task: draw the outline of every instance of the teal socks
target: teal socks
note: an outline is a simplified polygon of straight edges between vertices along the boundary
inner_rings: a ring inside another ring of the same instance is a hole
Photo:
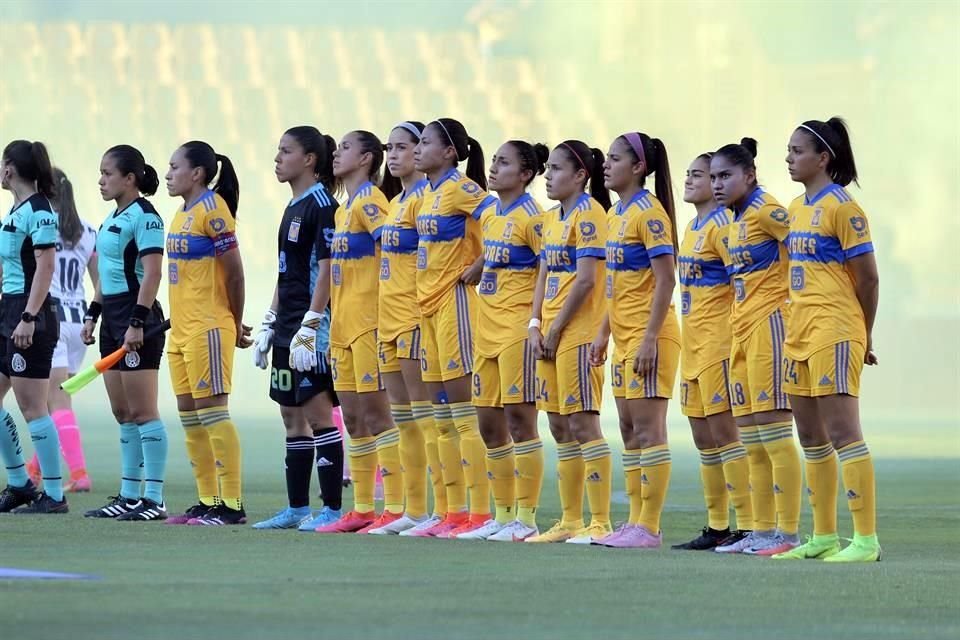
[[[8,484],[13,487],[25,487],[29,479],[27,474],[16,424],[12,416],[0,406],[0,457],[6,469]]]
[[[63,493],[60,456],[60,445],[58,433],[52,418],[47,415],[28,422],[31,439],[38,458],[43,478],[43,491],[54,500],[59,502],[63,500]]]
[[[142,452],[144,483],[144,497],[159,504],[163,504],[163,487],[168,449],[168,440],[165,426],[161,420],[153,420],[139,426],[139,430]]]
[[[140,487],[143,476],[143,469],[144,461],[140,430],[136,423],[121,423],[120,429],[121,477],[120,496],[128,500],[138,500],[140,496]]]

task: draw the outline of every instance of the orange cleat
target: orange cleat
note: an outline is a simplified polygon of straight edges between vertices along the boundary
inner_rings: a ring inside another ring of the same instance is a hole
[[[490,514],[471,514],[465,523],[449,532],[445,537],[452,539],[456,539],[459,535],[468,533],[483,527],[491,518]]]
[[[353,533],[370,525],[375,521],[376,515],[373,511],[363,513],[359,513],[355,511],[350,511],[342,516],[339,520],[331,524],[314,529],[318,533]]]
[[[412,535],[414,537],[427,537],[446,538],[451,531],[465,524],[469,521],[469,515],[465,512],[448,513],[442,521],[430,528]]]
[[[355,532],[359,534],[367,534],[373,529],[377,529],[385,526],[403,517],[403,513],[393,513],[385,510],[370,524]]]

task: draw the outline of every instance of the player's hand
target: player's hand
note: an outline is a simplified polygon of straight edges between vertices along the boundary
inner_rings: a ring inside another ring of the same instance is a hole
[[[643,376],[654,370],[657,354],[657,348],[656,339],[651,339],[645,338],[636,352],[633,364],[633,372],[639,376]]]
[[[316,344],[317,331],[323,318],[323,313],[310,310],[304,316],[300,328],[292,340],[290,348],[289,364],[293,370],[303,372],[310,371],[316,368],[318,363]]]
[[[878,365],[878,358],[873,350],[872,341],[872,337],[868,338],[866,351],[864,358],[864,363],[869,366]]]
[[[468,285],[477,285],[480,281],[483,270],[483,262],[476,262],[466,269],[460,277],[460,281]]]
[[[271,348],[274,335],[273,325],[276,320],[276,312],[272,309],[268,309],[264,316],[260,330],[253,341],[254,350],[254,362],[257,367],[265,370],[268,366],[268,355]],[[238,340],[239,342],[240,332],[238,332]]]
[[[542,360],[544,357],[543,336],[539,328],[535,327],[530,327],[528,330],[528,340],[533,352],[533,354],[536,360]]]
[[[252,327],[246,325],[241,322],[237,328],[237,332],[236,345],[238,348],[245,349],[249,347],[253,344],[253,341],[250,337],[252,333]]]
[[[95,321],[89,320],[84,322],[80,334],[82,342],[86,345],[91,345],[95,343],[94,332],[96,325]]]
[[[143,328],[137,328],[130,326],[126,332],[124,338],[123,348],[129,352],[135,352],[143,346]]]
[[[561,336],[561,332],[552,326],[543,339],[543,359],[548,360],[555,360]]]
[[[589,360],[590,365],[594,367],[603,366],[607,359],[607,353],[609,341],[609,336],[598,335],[590,345]]]
[[[14,344],[17,348],[23,350],[27,349],[32,345],[35,328],[35,322],[26,323],[21,320],[13,332],[12,337]]]

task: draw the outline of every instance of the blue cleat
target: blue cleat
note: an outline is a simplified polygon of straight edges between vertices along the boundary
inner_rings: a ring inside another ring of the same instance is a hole
[[[266,520],[255,523],[251,526],[256,529],[289,529],[298,527],[303,522],[311,517],[311,512],[309,507],[295,508],[288,507]]]
[[[320,527],[329,525],[337,521],[342,517],[342,510],[333,510],[325,505],[314,518],[305,520],[299,525],[298,530],[304,532],[313,532]]]

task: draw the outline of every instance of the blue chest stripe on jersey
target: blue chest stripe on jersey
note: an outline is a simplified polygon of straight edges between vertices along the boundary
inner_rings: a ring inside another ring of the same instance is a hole
[[[418,248],[419,236],[416,229],[403,228],[390,225],[383,225],[381,233],[381,247],[383,252],[397,254],[415,254]]]
[[[169,259],[188,260],[196,260],[215,256],[215,242],[206,236],[202,236],[191,234],[176,234],[170,233],[167,239],[167,254]]]
[[[841,244],[837,238],[816,233],[809,232],[791,231],[788,235],[786,241],[789,256],[791,261],[808,261],[826,263],[832,262],[842,263],[846,260]]]
[[[453,216],[435,215],[419,215],[417,219],[417,226],[420,242],[448,242],[461,239],[465,236],[466,226],[466,217],[458,215]]]
[[[678,259],[679,279],[682,285],[690,287],[711,287],[730,284],[727,269],[721,259],[707,260],[682,256]]]
[[[727,269],[730,274],[742,275],[756,271],[764,270],[780,260],[779,247],[779,242],[775,240],[768,240],[757,244],[736,246],[730,249],[732,265]]]
[[[538,263],[538,255],[527,246],[492,240],[484,240],[484,266],[488,269],[512,269],[517,270],[535,268]]]
[[[606,242],[606,266],[609,271],[638,271],[650,268],[651,261],[645,246],[639,243],[626,244],[617,242]]]
[[[376,241],[369,233],[363,233],[339,232],[334,234],[334,237],[331,249],[331,257],[335,260],[354,260],[369,257],[374,257],[376,254]]]
[[[576,272],[577,247],[562,245],[545,245],[542,252],[542,258],[547,262],[548,271],[553,272]]]

